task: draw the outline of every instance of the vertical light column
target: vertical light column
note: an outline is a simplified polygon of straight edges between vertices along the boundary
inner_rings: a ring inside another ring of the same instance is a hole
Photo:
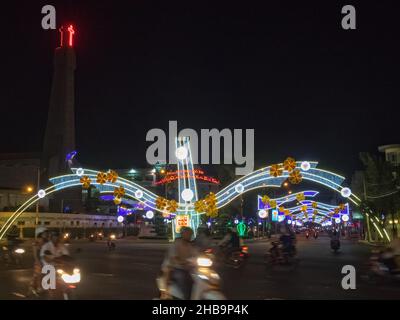
[[[190,141],[188,137],[176,137],[176,152],[178,172],[178,198],[179,202],[183,207],[180,208],[184,210],[184,214],[188,215],[190,220],[190,225],[196,235],[197,228],[199,224],[199,216],[194,214],[194,202],[198,200],[198,196],[192,156],[190,144]]]

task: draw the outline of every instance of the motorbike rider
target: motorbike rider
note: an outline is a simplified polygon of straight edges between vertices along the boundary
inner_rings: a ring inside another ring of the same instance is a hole
[[[182,291],[185,300],[190,299],[193,284],[193,280],[190,272],[192,268],[192,264],[190,260],[198,255],[198,253],[192,242],[193,230],[189,227],[182,227],[180,231],[181,237],[176,239],[169,249],[162,265],[162,270],[165,274],[167,284],[171,281],[175,282]]]
[[[230,257],[229,256],[232,252],[239,251],[241,243],[240,238],[234,229],[228,228],[226,234],[222,240],[220,241],[218,245],[222,250],[225,256],[226,257]]]
[[[210,232],[208,228],[206,227],[199,227],[198,230],[196,239],[194,240],[194,244],[199,250],[203,252],[204,251],[212,246],[212,243],[210,237]]]
[[[330,244],[332,248],[335,245],[340,246],[340,236],[339,232],[335,229],[334,229],[331,234],[331,239]]]
[[[40,257],[41,247],[49,241],[49,233],[46,227],[37,227],[35,233],[36,239],[32,245],[33,249],[34,264],[33,277],[31,283],[30,288],[33,294],[37,295],[40,290],[42,289],[41,284],[42,273],[41,272],[43,266]]]
[[[383,264],[385,264],[389,270],[390,273],[400,273],[400,239],[393,239],[389,246],[380,254],[380,258]]]
[[[289,230],[285,229],[284,233],[281,235],[280,239],[279,239],[282,245],[282,248],[283,252],[288,254],[293,255],[295,252],[295,234]]]
[[[52,232],[50,237],[50,241],[47,242],[41,247],[40,252],[40,258],[41,262],[43,265],[50,264],[55,264],[57,259],[58,258],[62,256],[69,256],[69,252],[65,245],[61,242],[60,235],[58,232]]]

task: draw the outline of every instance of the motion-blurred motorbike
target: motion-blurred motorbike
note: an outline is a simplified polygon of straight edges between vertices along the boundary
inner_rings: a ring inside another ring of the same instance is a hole
[[[213,255],[209,253],[200,256],[196,259],[190,262],[193,266],[190,273],[193,283],[190,296],[190,300],[224,300],[226,299],[220,289],[220,275],[212,268],[213,264]],[[156,280],[160,295],[159,298],[163,300],[171,300],[176,299],[181,300],[185,299],[184,292],[174,279],[173,272],[172,273],[172,279],[168,279],[168,275],[162,272]]]
[[[368,278],[372,280],[373,279],[379,278],[383,280],[396,281],[400,281],[400,255],[393,255],[386,251],[374,250],[372,255],[369,261],[369,269]]]
[[[271,242],[272,246],[268,252],[264,255],[264,262],[267,267],[282,266],[290,266],[297,267],[299,261],[297,257],[297,252],[295,246],[290,246],[285,248],[280,241],[275,241]]]
[[[243,245],[235,249],[222,247],[214,248],[210,248],[206,250],[206,253],[211,253],[215,256],[217,261],[227,266],[230,266],[234,268],[238,268],[243,267],[249,257],[248,246]]]
[[[55,291],[51,293],[51,296],[56,299],[69,300],[73,298],[74,291],[80,283],[81,279],[81,275],[80,270],[77,266],[73,258],[69,256],[62,256],[57,258],[55,264],[57,272],[56,285]]]
[[[108,249],[111,251],[111,250],[115,250],[116,246],[115,241],[116,237],[115,234],[111,234],[108,239],[107,242]]]
[[[21,247],[12,247],[5,245],[4,244],[1,248],[1,259],[6,266],[11,267],[17,267],[17,268],[22,266],[22,260],[24,253],[25,255],[25,251],[26,250]]]
[[[340,248],[340,241],[337,239],[333,240],[332,239],[330,243],[331,249],[335,252],[333,253],[337,253]]]

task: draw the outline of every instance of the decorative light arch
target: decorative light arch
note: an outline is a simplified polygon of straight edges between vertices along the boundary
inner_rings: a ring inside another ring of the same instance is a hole
[[[157,203],[158,196],[140,185],[118,176],[114,182],[98,183],[95,178],[102,172],[84,168],[71,168],[72,174],[64,175],[50,178],[51,186],[44,190],[45,196],[69,188],[81,185],[80,178],[84,175],[91,179],[91,183],[103,193],[112,193],[115,188],[123,187],[125,191],[125,197],[133,198],[155,211],[164,212],[158,208]],[[282,174],[276,177],[270,174],[271,166],[266,166],[238,179],[215,194],[216,208],[219,209],[225,206],[242,194],[255,189],[267,187],[280,187],[290,176],[289,170],[282,170]],[[294,166],[301,174],[303,179],[323,185],[337,192],[358,207],[362,200],[351,192],[349,188],[341,186],[346,178],[337,174],[317,167],[319,162],[313,161],[296,161]],[[177,204],[176,216],[183,215],[190,217],[190,224],[196,232],[200,220],[200,215],[204,212],[196,212],[195,203],[198,199],[196,179],[185,176],[178,179],[178,194],[179,200]],[[178,172],[182,170],[194,170],[189,138],[179,136],[176,140],[176,154],[178,166]],[[0,238],[1,240],[21,214],[40,199],[38,194],[30,198],[17,209],[0,229]],[[382,231],[367,212],[366,217],[371,220],[381,237],[384,238]],[[384,228],[382,229],[390,242],[390,238]],[[187,190],[191,191],[189,200]],[[277,165],[283,167],[283,162]]]

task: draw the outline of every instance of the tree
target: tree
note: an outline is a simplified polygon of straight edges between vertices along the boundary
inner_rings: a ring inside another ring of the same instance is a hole
[[[397,186],[399,185],[399,176],[397,172],[398,169],[393,167],[393,166],[390,162],[386,161],[380,157],[366,153],[360,153],[360,158],[365,167],[363,186],[364,201],[363,206],[371,208],[380,215],[383,215],[385,220],[390,217],[393,219],[393,237],[396,237],[396,233],[394,227],[394,218],[396,213],[399,212],[400,206],[400,199]]]

